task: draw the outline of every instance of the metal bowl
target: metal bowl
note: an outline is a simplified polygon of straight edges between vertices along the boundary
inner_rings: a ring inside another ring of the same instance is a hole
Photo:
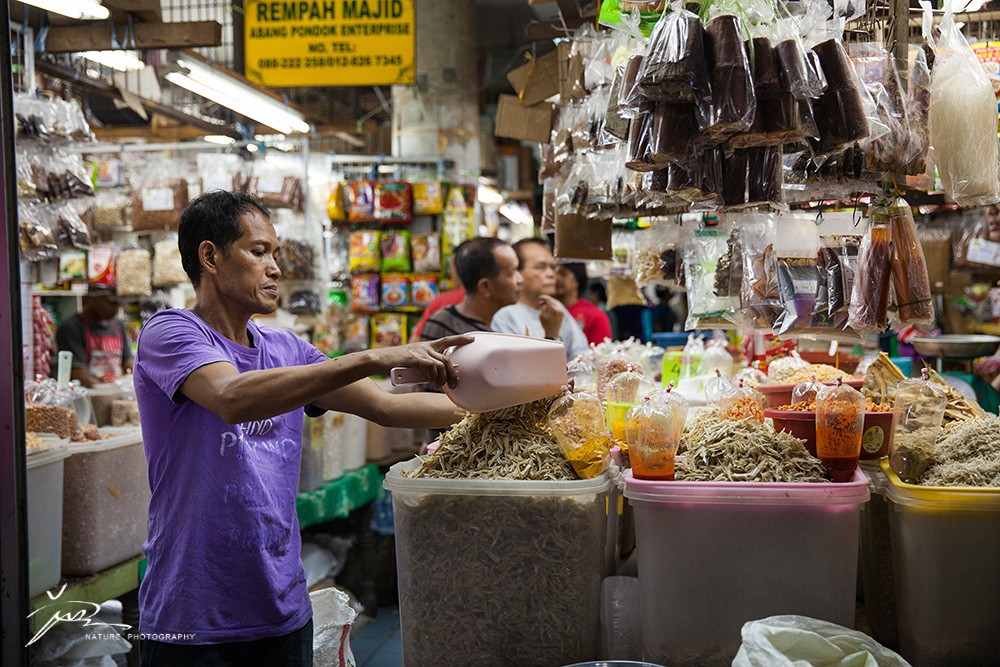
[[[987,335],[944,335],[935,337],[920,337],[914,338],[909,341],[919,355],[923,356],[953,359],[970,359],[992,355],[1000,345],[1000,337]]]

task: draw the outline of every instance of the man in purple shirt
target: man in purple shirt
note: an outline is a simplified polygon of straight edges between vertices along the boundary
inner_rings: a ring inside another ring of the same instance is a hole
[[[389,394],[368,379],[371,374],[387,375],[393,366],[422,369],[436,386],[456,384],[455,370],[442,351],[472,341],[460,335],[431,342],[355,353],[331,360],[289,331],[258,326],[249,317],[274,312],[278,304],[278,240],[266,209],[255,199],[238,193],[212,192],[193,201],[180,217],[179,244],[183,266],[196,290],[193,309],[156,313],[141,330],[134,372],[151,490],[148,538],[143,548],[149,566],[140,590],[140,663],[147,667],[166,665],[312,665],[312,612],[300,556],[300,538],[295,506],[301,455],[303,410],[316,416],[328,408],[353,413],[387,426],[438,428],[457,422],[461,414],[445,395],[434,393]]]

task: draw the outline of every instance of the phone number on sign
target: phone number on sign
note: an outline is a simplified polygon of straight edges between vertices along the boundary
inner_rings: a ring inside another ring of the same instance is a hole
[[[277,68],[286,69],[328,67],[369,67],[375,64],[372,56],[324,56],[320,57],[265,59],[258,59],[258,67],[262,69],[272,69]],[[377,65],[388,65],[401,63],[401,57],[387,57],[379,56]],[[398,63],[392,63],[394,59]]]

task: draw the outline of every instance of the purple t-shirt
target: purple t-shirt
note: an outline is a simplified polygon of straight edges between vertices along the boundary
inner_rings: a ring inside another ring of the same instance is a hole
[[[177,391],[192,371],[210,363],[230,362],[241,372],[310,364],[325,360],[326,356],[288,331],[248,324],[253,348],[244,347],[222,336],[190,310],[169,310],[155,314],[141,329],[133,379],[139,406],[151,493],[147,540],[142,548],[149,565],[140,589],[141,634],[166,636],[167,643],[206,644],[254,640],[288,634],[307,624],[312,612],[300,555],[301,543],[295,506],[300,468],[303,419],[302,408],[264,421],[231,425]]]

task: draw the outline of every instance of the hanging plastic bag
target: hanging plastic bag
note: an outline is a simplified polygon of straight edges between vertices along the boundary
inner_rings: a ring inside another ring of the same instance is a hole
[[[744,318],[744,328],[749,333],[770,333],[774,327],[783,311],[778,280],[777,259],[774,247],[776,240],[775,218],[769,214],[747,214],[739,219],[743,266],[742,281],[742,306]]]
[[[766,403],[764,396],[759,391],[745,386],[742,380],[738,380],[736,386],[723,393],[720,403],[721,411],[720,419],[727,421],[739,421],[747,419],[764,423],[764,410]]]
[[[946,0],[944,16],[940,24],[941,35],[937,43],[937,55],[931,75],[930,106],[930,124],[931,154],[946,193],[960,206],[982,206],[1000,201],[1000,184],[998,180],[997,103],[992,86],[981,64],[954,21],[951,0]]]
[[[189,201],[188,182],[181,176],[188,172],[184,166],[176,162],[161,159],[152,161],[129,172],[133,193],[131,209],[131,226],[134,231],[142,231],[167,228],[176,230],[181,216]]]
[[[628,442],[629,458],[633,474],[636,478],[668,481],[674,479],[674,466],[675,458],[682,433],[676,427],[675,407],[670,404],[654,402],[647,395],[641,404],[631,409],[626,416],[629,434]]]
[[[822,664],[827,667],[851,667],[858,665],[885,667],[910,667],[909,663],[892,651],[885,648],[863,633],[824,621],[802,616],[780,615],[745,623],[741,632],[743,642],[733,662],[731,667],[799,667],[803,665]]]
[[[715,295],[715,278],[718,260],[727,250],[727,242],[730,231],[728,227],[722,225],[715,227],[696,231],[683,250],[684,280],[688,295],[689,309],[685,329],[691,331],[699,329],[733,329],[740,320],[740,304],[738,298],[728,297],[722,298]]]
[[[923,175],[927,171],[930,147],[930,132],[929,123],[931,92],[931,76],[923,49],[918,49],[909,72],[906,104],[909,127],[909,141],[913,150],[913,156],[909,164],[904,167],[903,172],[908,175]]]
[[[576,472],[583,479],[590,479],[598,476],[608,467],[611,442],[604,417],[601,402],[595,395],[584,392],[571,392],[567,388],[562,396],[553,403],[548,413],[547,428],[559,444]]]
[[[202,194],[214,191],[241,192],[245,190],[248,177],[245,172],[248,166],[240,156],[235,154],[205,153],[200,153],[196,155],[197,170]]]
[[[22,258],[29,261],[39,261],[44,259],[58,256],[59,250],[51,218],[46,212],[48,207],[33,203],[18,201],[18,232],[21,254]]]
[[[149,296],[152,292],[152,265],[150,253],[138,245],[133,238],[128,245],[120,250],[116,259],[117,293],[121,297],[142,296]]]
[[[878,333],[886,329],[890,283],[891,285],[890,234],[890,217],[888,207],[884,206],[871,206],[869,214],[869,225],[864,235],[859,253],[855,278],[852,290],[849,310],[848,325],[860,333]]]
[[[810,139],[809,144],[814,156],[824,156],[843,151],[845,147],[869,136],[870,130],[856,75],[841,42],[837,39],[831,38],[816,45],[812,50],[817,56],[828,85],[822,96],[812,102],[812,108],[816,123],[821,135],[819,139]]]
[[[740,19],[733,15],[724,14],[714,17],[705,27],[707,52],[711,70],[712,110],[712,125],[702,134],[701,141],[709,145],[718,145],[733,135],[749,130],[753,123],[756,110],[756,102],[751,71],[744,45],[744,26]]]
[[[783,174],[782,163],[782,146],[755,147],[748,150],[748,161],[747,202],[748,206],[757,206],[765,204],[779,205],[782,201]]]
[[[889,208],[890,237],[892,241],[890,262],[893,296],[896,307],[895,318],[897,327],[913,324],[929,324],[935,322],[934,309],[926,262],[910,207],[906,201],[900,198],[894,201]]]
[[[929,371],[924,367],[921,378],[901,380],[897,385],[893,414],[893,432],[889,464],[904,482],[915,484],[932,461],[935,453],[937,440],[948,401],[947,393],[937,384],[929,380]]]
[[[861,442],[865,412],[865,398],[859,391],[843,383],[842,377],[836,386],[824,386],[818,393],[816,399],[816,453],[833,482],[848,482],[852,480],[856,469],[861,448]]]

